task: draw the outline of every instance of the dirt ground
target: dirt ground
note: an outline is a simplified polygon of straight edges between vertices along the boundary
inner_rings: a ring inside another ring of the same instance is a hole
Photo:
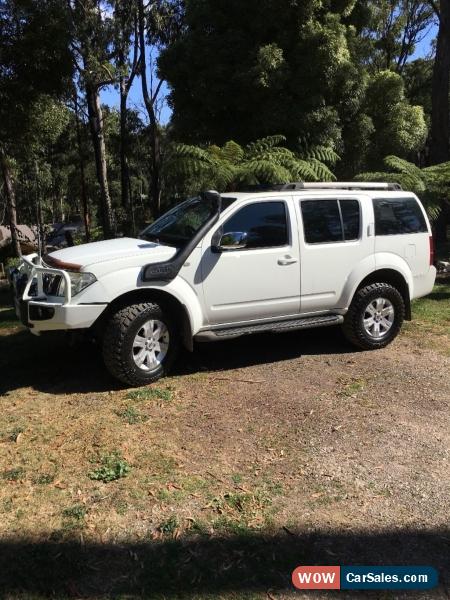
[[[355,352],[336,328],[278,335],[262,335],[196,347],[194,354],[183,353],[172,376],[140,391],[122,389],[106,374],[96,345],[84,344],[69,348],[64,337],[35,338],[19,327],[4,300],[0,320],[0,586],[2,598],[266,598],[325,598],[331,594],[294,592],[290,580],[292,569],[301,564],[349,565],[362,564],[424,564],[439,568],[440,586],[434,591],[408,593],[378,592],[335,593],[338,598],[450,598],[450,286],[440,286],[428,305],[415,305],[415,320],[389,348],[374,352]]]

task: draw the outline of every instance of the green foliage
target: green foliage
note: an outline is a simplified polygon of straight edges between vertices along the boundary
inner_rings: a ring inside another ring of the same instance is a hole
[[[17,467],[7,470],[5,470],[2,474],[2,478],[7,481],[11,482],[15,482],[18,481],[24,477],[25,473],[25,471],[23,467]]]
[[[164,388],[159,388],[147,387],[133,390],[127,393],[126,398],[130,400],[135,400],[139,401],[148,400],[155,400],[153,399],[162,400],[168,402],[172,400],[173,396],[173,391],[170,387]]]
[[[100,460],[99,466],[88,474],[89,478],[107,483],[127,476],[130,471],[130,467],[126,460],[121,455],[119,452],[116,451],[109,454],[105,454]]]
[[[173,535],[176,531],[180,525],[177,515],[172,515],[167,519],[160,524],[158,528],[159,532],[166,536]]]
[[[306,131],[311,137],[311,145],[338,148],[342,135],[341,117],[345,106],[355,98],[355,83],[362,78],[362,67],[352,60],[348,39],[352,28],[344,20],[350,15],[355,5],[354,1],[319,2],[312,0],[280,3],[273,0],[231,0],[219,3],[214,0],[185,3],[185,27],[177,40],[162,51],[159,61],[160,74],[168,81],[171,89],[170,103],[173,108],[172,126],[175,137],[183,142],[197,145],[211,141],[221,145],[231,138],[243,145],[254,139],[267,137],[281,132],[288,139],[288,148],[294,148]],[[266,165],[260,165],[260,171],[267,173]]]
[[[87,511],[85,506],[81,504],[77,504],[63,510],[63,516],[67,519],[69,519],[77,521],[81,521],[85,518]]]
[[[416,106],[411,106],[405,97],[404,83],[401,76],[391,71],[381,71],[373,76],[370,80],[367,89],[363,112],[369,118],[372,128],[372,134],[366,138],[367,147],[363,150],[368,166],[379,166],[382,158],[387,155],[394,154],[405,158],[421,149],[427,136],[427,128],[422,107]]]
[[[143,414],[138,411],[132,406],[127,406],[120,410],[116,411],[116,414],[129,424],[132,425],[144,422],[148,420],[148,416]]]
[[[214,188],[222,191],[250,185],[280,183],[295,181],[334,181],[335,176],[325,162],[334,165],[339,158],[333,149],[320,146],[310,148],[304,157],[280,145],[287,140],[282,134],[257,140],[243,147],[233,141],[228,141],[221,148],[215,145],[203,147],[176,144],[172,146],[170,159],[167,164],[167,170],[184,180],[184,185],[187,192],[195,193],[202,189]]]
[[[421,169],[412,163],[395,156],[386,156],[383,162],[387,171],[367,172],[361,173],[355,176],[355,180],[368,181],[377,181],[398,182],[406,190],[412,191],[421,196],[429,216],[432,221],[436,220],[440,214],[442,199],[448,197],[450,190],[450,162],[434,166]]]

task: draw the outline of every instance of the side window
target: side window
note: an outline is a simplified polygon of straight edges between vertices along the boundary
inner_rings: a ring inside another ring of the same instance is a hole
[[[347,241],[359,239],[360,233],[360,210],[359,203],[357,200],[345,199],[339,201],[341,210],[344,230],[344,239]]]
[[[223,226],[223,235],[228,233],[237,232],[247,232],[247,247],[248,249],[284,246],[288,244],[288,232],[286,206],[284,202],[257,202],[245,206],[232,216]]]
[[[360,208],[358,200],[346,199],[338,200],[330,199],[328,200],[306,200],[301,202],[301,207],[303,222],[305,241],[311,244],[357,240],[360,236]]]
[[[331,200],[306,200],[301,202],[301,207],[303,222],[305,241],[310,244],[332,242],[343,240],[342,224],[339,210],[338,201],[330,199]]]
[[[375,232],[377,236],[387,235],[404,234],[426,232],[428,231],[424,216],[417,202],[414,198],[394,198],[392,199],[374,199],[373,202],[375,217]]]

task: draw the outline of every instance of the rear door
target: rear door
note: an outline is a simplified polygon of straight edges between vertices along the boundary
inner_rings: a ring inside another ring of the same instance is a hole
[[[407,262],[415,280],[419,280],[427,276],[430,268],[429,239],[431,235],[423,210],[414,196],[399,196],[389,197],[378,197],[373,199],[373,204],[375,220],[376,250],[377,256],[386,253],[397,255]]]
[[[344,287],[352,271],[363,261],[370,270],[375,267],[374,250],[374,236],[367,224],[373,222],[373,213],[367,197],[350,194],[344,197],[325,193],[320,195],[295,197],[300,224],[299,233],[301,268],[301,313],[312,313],[341,308]]]

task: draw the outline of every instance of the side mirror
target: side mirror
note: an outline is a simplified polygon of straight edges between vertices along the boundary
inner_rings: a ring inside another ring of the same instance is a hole
[[[242,249],[246,248],[247,244],[247,232],[228,232],[220,237],[219,243],[212,248],[217,252],[219,252]]]

